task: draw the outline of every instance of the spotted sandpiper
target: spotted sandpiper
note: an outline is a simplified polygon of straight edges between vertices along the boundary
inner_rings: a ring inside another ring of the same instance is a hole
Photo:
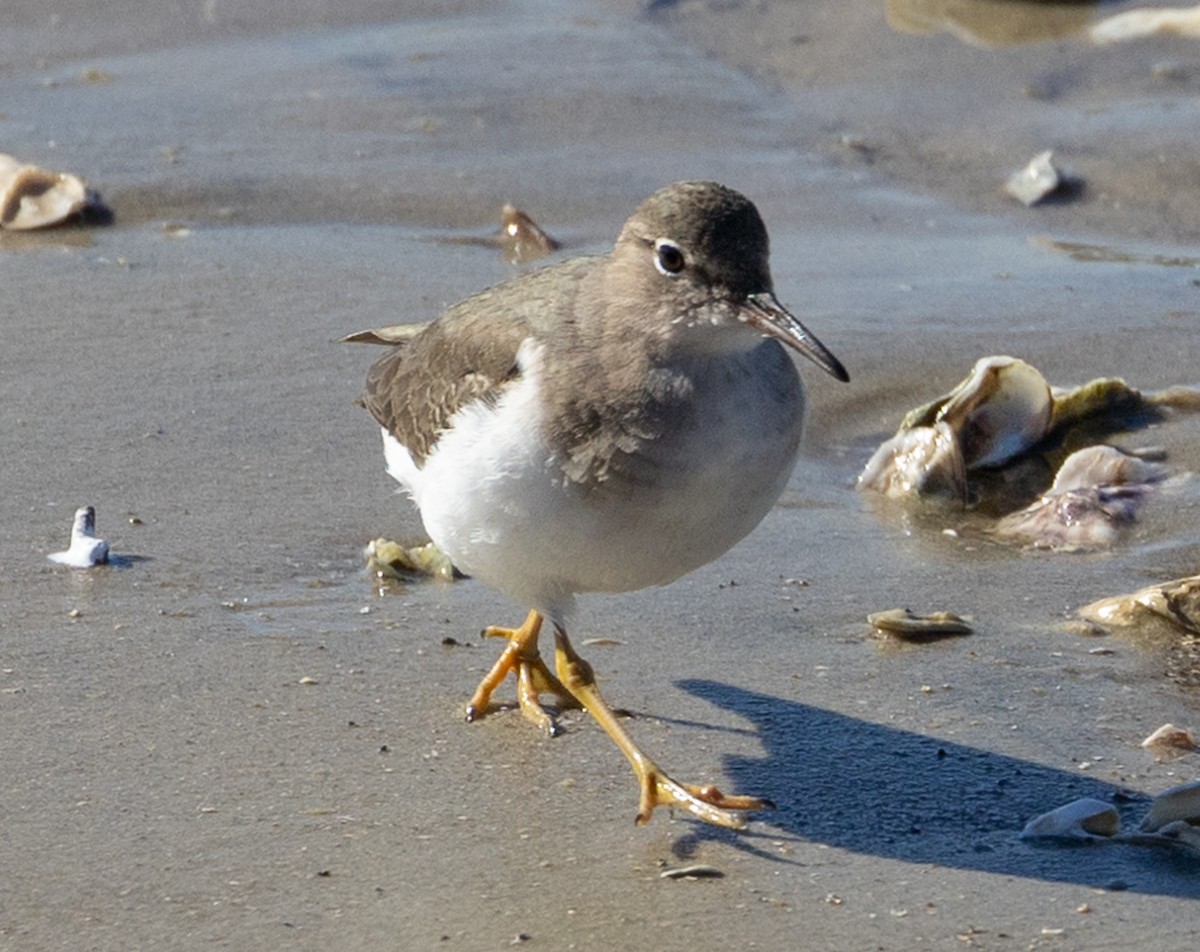
[[[775,299],[769,270],[767,231],[754,204],[738,192],[711,182],[682,182],[660,189],[637,208],[608,254],[564,261],[481,292],[450,308],[418,334],[393,347],[370,368],[362,403],[382,428],[387,469],[417,503],[428,535],[464,570],[530,609],[521,627],[486,629],[509,643],[468,704],[468,721],[486,713],[493,690],[514,671],[522,712],[553,735],[558,721],[540,704],[539,693],[552,693],[589,711],[628,757],[640,784],[639,825],[659,806],[681,807],[708,823],[740,828],[740,813],[769,805],[762,799],[674,781],[639,749],[600,694],[590,665],[575,653],[566,631],[578,593],[630,591],[667,583],[721,555],[753,529],[777,501],[794,467],[804,422],[806,396],[786,344],[841,381],[849,380],[842,364]],[[538,654],[538,634],[547,619],[555,631],[555,674]]]

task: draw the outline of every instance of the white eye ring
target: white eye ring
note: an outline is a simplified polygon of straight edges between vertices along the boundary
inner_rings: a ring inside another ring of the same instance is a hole
[[[683,252],[673,241],[663,238],[655,240],[655,265],[659,272],[668,277],[676,277],[684,270],[686,263]]]

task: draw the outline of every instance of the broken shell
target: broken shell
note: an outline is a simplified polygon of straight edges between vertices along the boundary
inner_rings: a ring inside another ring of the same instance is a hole
[[[1189,8],[1153,8],[1127,11],[1101,20],[1090,29],[1089,36],[1094,43],[1102,45],[1160,34],[1174,35],[1189,38],[1200,39],[1200,5]]]
[[[365,552],[368,570],[377,578],[385,580],[403,580],[414,575],[425,575],[448,581],[460,577],[449,558],[433,543],[412,547],[405,547],[391,540],[380,538],[369,543]]]
[[[51,561],[77,568],[87,568],[109,562],[109,546],[106,541],[95,536],[95,509],[91,505],[77,509],[74,515],[70,546],[67,550],[50,554],[48,557]]]
[[[973,630],[964,619],[954,613],[942,611],[919,615],[904,607],[904,609],[894,609],[873,613],[867,616],[868,622],[877,629],[911,639],[931,638],[952,635],[970,634]]]
[[[8,230],[30,230],[58,224],[92,204],[95,197],[78,177],[70,174],[49,172],[32,165],[23,164],[9,155],[0,153],[0,226]]]
[[[501,242],[507,252],[510,263],[515,264],[535,260],[546,256],[559,249],[560,244],[539,227],[530,216],[515,206],[507,203],[501,209]]]
[[[1142,747],[1153,752],[1157,761],[1169,760],[1181,756],[1186,753],[1200,749],[1192,732],[1184,728],[1177,727],[1170,723],[1163,725],[1141,742]]]
[[[1200,781],[1192,781],[1165,790],[1153,799],[1150,810],[1140,825],[1140,830],[1144,832],[1154,832],[1174,821],[1200,822]]]
[[[1063,183],[1063,178],[1052,162],[1052,150],[1047,150],[1035,156],[1025,167],[1009,176],[1005,184],[1005,191],[1028,207],[1033,206],[1060,188]]]
[[[965,467],[958,441],[948,424],[940,422],[930,426],[919,426],[900,432],[879,447],[865,466],[856,483],[858,489],[878,492],[893,498],[939,496],[965,502],[967,489]]]
[[[1194,635],[1200,634],[1200,575],[1155,584],[1129,594],[1101,599],[1079,609],[1079,616],[1107,628],[1138,628],[1153,624],[1165,625],[1172,629]]]
[[[418,335],[428,326],[428,321],[393,325],[351,333],[339,339],[338,343],[365,343],[390,346],[407,342]]]
[[[687,866],[662,869],[660,873],[660,878],[667,879],[723,878],[725,874],[719,869],[710,865],[696,864]]]
[[[1119,813],[1111,804],[1092,798],[1081,798],[1037,817],[1027,823],[1020,835],[1022,839],[1046,838],[1095,839],[1117,835],[1120,825]]]

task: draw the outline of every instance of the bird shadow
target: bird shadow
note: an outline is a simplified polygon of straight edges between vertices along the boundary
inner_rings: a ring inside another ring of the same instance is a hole
[[[901,861],[1184,898],[1200,898],[1200,858],[1181,849],[1110,842],[1024,841],[1018,836],[1030,818],[1085,795],[1113,803],[1121,814],[1123,830],[1135,829],[1149,802],[1149,795],[1094,778],[933,737],[859,720],[842,714],[708,680],[678,681],[681,689],[753,722],[764,749],[763,757],[728,756],[723,766],[732,793],[749,792],[772,800],[778,809],[761,814],[748,833],[734,834],[698,823],[676,843],[675,852],[686,857],[707,840],[720,840],[742,850],[778,861],[804,863],[796,856],[781,856],[779,840],[788,838]]]

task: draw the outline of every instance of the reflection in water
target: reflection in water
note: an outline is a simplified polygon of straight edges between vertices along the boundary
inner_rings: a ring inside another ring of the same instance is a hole
[[[890,26],[899,31],[921,36],[946,31],[965,43],[980,46],[1006,46],[1059,39],[1079,34],[1088,27],[1098,0],[1078,0],[1074,2],[1040,2],[1036,0],[885,0],[885,14]]]

